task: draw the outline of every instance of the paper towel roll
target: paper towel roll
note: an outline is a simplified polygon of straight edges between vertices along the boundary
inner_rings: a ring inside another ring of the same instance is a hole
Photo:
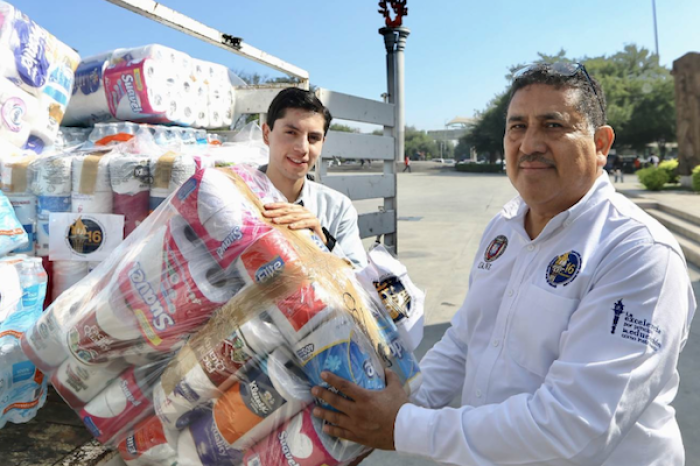
[[[30,131],[30,126],[29,119],[39,111],[38,103],[35,97],[30,95],[4,78],[0,78],[0,138],[18,147],[23,147],[29,137]]]
[[[313,416],[313,405],[308,407],[278,429],[273,433],[246,452],[243,462],[243,466],[278,466],[281,462],[303,466],[335,465],[356,457],[365,450],[363,446],[348,442],[342,442],[335,438],[331,437],[323,432],[323,421]]]
[[[291,353],[279,347],[267,361],[267,365],[253,366],[246,372],[246,377],[234,385],[219,399],[215,402],[211,411],[207,411],[193,421],[180,437],[178,447],[188,448],[192,445],[205,444],[208,448],[198,449],[201,464],[215,464],[216,458],[209,457],[206,452],[216,449],[218,443],[216,439],[221,438],[231,449],[240,450],[248,448],[263,438],[301,410],[312,401],[309,384],[302,373],[296,367]]]
[[[165,424],[173,428],[182,428],[189,420],[188,413],[220,396],[238,380],[239,374],[246,366],[261,360],[285,342],[264,312],[249,321],[235,331],[226,339],[210,348],[194,349],[199,364],[193,367],[177,385],[172,393],[166,394],[160,385],[154,391],[154,403],[156,411]]]
[[[125,439],[119,443],[118,449],[123,460],[129,466],[144,466],[148,464],[157,464],[163,466],[178,466],[178,460],[176,451],[178,432],[165,428],[156,416],[150,416],[135,426]]]
[[[69,350],[75,358],[85,365],[97,365],[104,366],[110,363],[119,356],[132,345],[141,341],[141,335],[138,324],[131,310],[126,305],[119,294],[115,289],[110,299],[103,293],[92,299],[83,310],[80,319],[66,331]]]
[[[105,388],[129,366],[124,360],[115,360],[106,366],[87,366],[70,354],[69,356],[51,376],[51,383],[69,406],[75,410],[80,409]]]
[[[111,114],[118,119],[132,121],[148,121],[154,118],[158,121],[158,117],[167,111],[169,103],[155,97],[167,91],[166,77],[175,73],[172,67],[149,58],[136,62],[132,61],[113,64],[107,67],[104,72],[104,83]]]

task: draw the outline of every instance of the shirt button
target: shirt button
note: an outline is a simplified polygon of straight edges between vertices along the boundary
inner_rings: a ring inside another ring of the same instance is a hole
[[[477,398],[481,398],[482,397],[482,393],[480,389],[477,389],[475,393]]]
[[[535,248],[535,246],[533,245],[528,245],[527,250],[529,251],[533,251]]]
[[[499,344],[499,340],[493,340],[492,345],[493,347],[497,347]]]
[[[507,291],[509,292],[507,293],[509,297],[512,297],[514,293],[515,292],[511,289]]]

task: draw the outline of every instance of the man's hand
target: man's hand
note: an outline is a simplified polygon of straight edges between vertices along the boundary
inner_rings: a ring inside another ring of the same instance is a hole
[[[408,403],[408,398],[397,375],[390,370],[385,370],[386,380],[386,389],[379,391],[363,389],[357,385],[328,372],[323,372],[321,376],[323,380],[351,399],[345,398],[319,386],[312,388],[312,394],[337,409],[339,412],[327,410],[317,407],[313,410],[313,414],[331,424],[324,426],[324,431],[328,434],[374,448],[385,450],[395,450],[394,437],[394,425],[399,410],[403,404]]]
[[[265,205],[265,211],[262,212],[263,216],[269,219],[274,223],[280,225],[288,225],[288,228],[293,230],[310,229],[327,245],[328,240],[323,232],[320,222],[316,216],[304,207],[296,204],[282,203],[271,203]]]

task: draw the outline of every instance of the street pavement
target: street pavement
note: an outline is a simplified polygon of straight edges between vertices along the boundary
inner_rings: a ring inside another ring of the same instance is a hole
[[[449,169],[439,169],[427,165],[410,173],[398,173],[398,244],[399,258],[407,267],[412,280],[427,293],[425,338],[416,353],[419,358],[441,338],[454,314],[461,304],[467,291],[469,269],[476,254],[481,234],[490,220],[506,202],[517,194],[505,175],[459,173]],[[700,466],[700,353],[700,324],[696,320],[691,336],[681,356],[679,367],[681,382],[679,392],[674,404],[686,447],[686,466]],[[363,466],[420,466],[437,464],[421,458],[399,455],[393,452],[375,452],[363,462]],[[689,209],[700,209],[699,198],[691,193],[663,193],[653,193],[657,201],[667,195],[670,202],[681,203]],[[619,189],[645,194],[633,176],[627,176],[625,182],[617,185]],[[379,200],[355,202],[360,213],[376,210]],[[700,271],[693,269],[689,271],[696,297],[700,299]],[[457,407],[459,399],[451,404]],[[367,238],[366,246],[373,242]]]

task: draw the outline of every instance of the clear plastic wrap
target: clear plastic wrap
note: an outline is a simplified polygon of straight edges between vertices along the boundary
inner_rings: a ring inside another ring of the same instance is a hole
[[[199,169],[179,187],[92,273],[57,298],[22,340],[23,351],[49,376],[56,389],[100,442],[117,447],[129,465],[214,465],[237,464],[272,466],[297,463],[306,466],[336,465],[365,452],[364,447],[330,437],[322,431],[322,422],[312,416],[312,385],[325,385],[319,374],[328,370],[369,389],[383,389],[385,367],[398,373],[407,391],[416,390],[421,380],[417,362],[405,344],[373,285],[363,288],[349,263],[329,253],[311,230],[295,231],[271,223],[260,214],[264,203],[284,200],[265,176],[253,168],[239,165],[233,167]]]
[[[2,107],[0,122],[0,137],[20,147],[27,148],[37,153],[41,153],[45,147],[53,145],[72,93],[74,74],[80,60],[79,55],[71,48],[52,35],[10,4],[0,1],[0,94],[0,103]]]
[[[158,44],[111,51],[83,59],[77,70],[74,96],[66,114],[66,124],[71,126],[88,125],[111,120],[133,121],[205,128],[229,128],[233,121],[234,92],[232,84],[236,78],[226,67],[213,63],[195,59],[184,53]]]
[[[23,333],[32,327],[41,314],[47,286],[47,276],[39,259],[18,255],[0,261],[0,338],[0,429],[8,422],[19,423],[29,422],[46,401],[47,391],[47,383],[44,376],[24,354],[21,349],[20,340]]]

